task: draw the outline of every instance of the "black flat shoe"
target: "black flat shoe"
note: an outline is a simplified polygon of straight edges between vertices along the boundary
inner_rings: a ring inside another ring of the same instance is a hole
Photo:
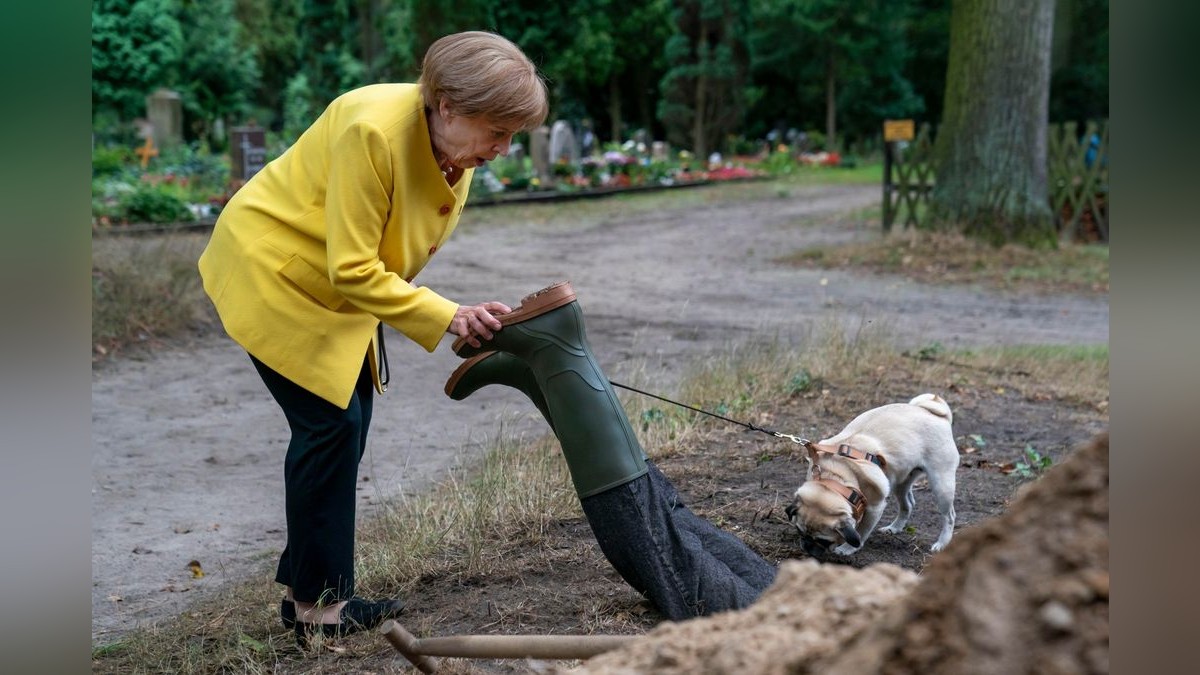
[[[333,638],[373,629],[381,624],[386,620],[400,615],[405,607],[405,603],[398,599],[388,599],[377,601],[369,601],[358,598],[353,598],[344,605],[339,614],[340,624],[312,624],[295,620],[293,629],[295,633],[297,642],[301,647],[305,647],[313,635],[319,632],[326,638]]]
[[[286,629],[293,630],[296,624],[296,612],[294,602],[285,597],[281,600],[280,611],[280,618],[283,625]]]

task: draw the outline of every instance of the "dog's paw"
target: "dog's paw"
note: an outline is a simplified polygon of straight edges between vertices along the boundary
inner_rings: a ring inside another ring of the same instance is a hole
[[[931,552],[935,553],[940,551],[944,549],[948,542],[945,543],[941,542],[935,542],[930,548]]]
[[[859,547],[855,547],[847,543],[843,543],[831,549],[831,551],[835,554],[843,556],[847,556],[852,554],[859,550]]]
[[[903,531],[903,528],[899,527],[895,527],[891,525],[889,525],[879,528],[879,532],[890,534],[897,534]]]

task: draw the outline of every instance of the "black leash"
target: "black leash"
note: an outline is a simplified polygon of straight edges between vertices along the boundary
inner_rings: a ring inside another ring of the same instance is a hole
[[[609,380],[611,385],[697,412],[731,423],[745,427],[750,430],[760,432],[778,438],[784,438],[803,445],[807,445],[811,442],[801,437],[772,430],[749,423],[728,418],[723,416],[638,389],[624,384]]]

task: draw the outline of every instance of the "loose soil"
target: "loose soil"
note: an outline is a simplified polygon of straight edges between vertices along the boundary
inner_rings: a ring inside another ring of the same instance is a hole
[[[836,320],[850,333],[866,326],[884,329],[913,350],[937,342],[947,348],[1005,344],[1107,345],[1109,300],[1104,293],[1016,294],[973,285],[938,285],[848,268],[825,270],[781,264],[780,259],[797,251],[878,237],[861,219],[838,217],[878,203],[876,186],[815,186],[738,198],[738,187],[698,188],[699,199],[642,213],[618,196],[579,207],[577,220],[534,220],[507,206],[466,212],[462,226],[418,281],[462,303],[496,299],[515,305],[523,295],[558,280],[571,279],[586,317],[589,340],[604,371],[614,380],[635,374],[667,395],[697,358],[734,344],[769,339],[801,349],[815,325]],[[131,629],[175,616],[232,582],[271,578],[273,559],[283,545],[282,457],[287,441],[286,424],[241,350],[215,332],[175,346],[126,355],[96,366],[93,384],[93,644],[109,644]],[[559,531],[535,548],[512,541],[504,573],[483,578],[422,579],[402,623],[415,634],[645,632],[661,618],[608,568],[581,517],[558,523]],[[457,404],[444,397],[441,386],[458,361],[445,343],[429,355],[393,332],[387,341],[393,374],[392,391],[378,400],[360,487],[362,518],[383,500],[422,491],[454,465],[477,458],[503,417],[518,433],[541,434],[547,430],[519,393],[492,386]],[[1003,512],[1021,480],[1000,470],[1030,444],[1057,465],[1077,446],[1108,426],[1106,403],[1076,404],[1035,396],[1019,389],[953,389],[940,392],[954,408],[954,428],[963,456],[956,502],[959,531]],[[715,424],[700,446],[665,454],[646,448],[697,513],[736,533],[773,562],[806,557],[781,512],[801,478],[800,455],[787,443]],[[790,398],[766,413],[773,427],[796,434],[829,435],[863,409],[916,396],[902,371],[869,382],[847,383]],[[873,536],[859,554],[827,562],[861,568],[880,561],[918,572],[928,563],[937,514],[920,489],[911,534]],[[283,671],[402,672],[407,664],[377,637],[347,639],[357,649],[279,664]],[[448,671],[538,671],[531,662],[457,662]]]

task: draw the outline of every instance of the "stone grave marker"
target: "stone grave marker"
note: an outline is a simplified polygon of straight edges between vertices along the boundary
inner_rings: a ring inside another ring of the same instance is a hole
[[[241,126],[231,128],[229,148],[231,159],[231,179],[243,182],[249,179],[266,165],[266,148],[265,129],[254,126]]]
[[[164,149],[172,147],[182,142],[182,118],[181,97],[179,93],[165,88],[159,88],[146,97],[147,118],[153,130],[153,137],[155,144]]]
[[[651,145],[651,159],[655,162],[664,162],[668,161],[668,147],[666,142],[662,141],[654,141]]]
[[[580,156],[580,150],[573,131],[570,124],[564,120],[558,120],[552,125],[550,133],[550,160],[552,164],[565,163],[573,167],[579,164]]]
[[[549,128],[543,125],[530,132],[530,155],[535,173],[541,183],[545,185],[552,183],[552,176],[550,171]]]

